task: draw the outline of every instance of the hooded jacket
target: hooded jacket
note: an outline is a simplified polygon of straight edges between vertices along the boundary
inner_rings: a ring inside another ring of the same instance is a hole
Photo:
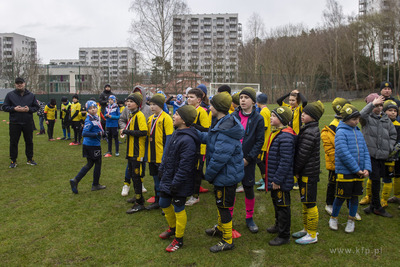
[[[206,143],[207,147],[206,156],[207,166],[205,174],[205,179],[216,186],[231,186],[240,182],[244,176],[244,168],[242,146],[240,141],[244,135],[244,130],[239,120],[235,117],[228,114],[216,122],[215,126],[210,128],[208,132],[202,132],[198,131],[202,143]]]
[[[33,113],[37,112],[40,108],[40,107],[33,93],[26,89],[25,90],[22,96],[16,89],[6,94],[4,102],[2,108],[5,112],[9,112],[9,122],[12,124],[27,124],[33,122]],[[24,107],[27,106],[30,110],[27,112],[16,112],[14,108],[18,106]]]
[[[362,132],[370,154],[370,156],[376,159],[381,159],[386,160],[391,152],[392,152],[397,138],[397,133],[395,128],[389,117],[383,112],[380,116],[372,112],[374,108],[372,102],[368,104],[360,111],[361,117]]]
[[[136,86],[134,89],[134,92],[139,92],[143,95],[143,99],[142,104],[139,108],[139,109],[144,115],[147,122],[148,118],[152,115],[152,113],[149,106],[145,103],[146,93],[146,89],[140,86]],[[129,109],[125,108],[122,112],[121,114],[118,122],[120,129],[124,129],[129,119],[129,113],[130,113]]]
[[[83,138],[83,145],[92,146],[100,146],[101,136],[102,128],[101,129],[100,119],[97,115],[93,116],[89,114],[86,118],[82,134]]]
[[[195,129],[191,127],[192,128],[181,129],[175,130],[165,148],[162,162],[159,167],[160,185],[159,187],[161,191],[173,196],[184,197],[192,196],[194,190],[194,186],[196,165],[200,148],[200,141]]]
[[[339,117],[335,114],[335,119],[331,122],[329,126],[325,126],[321,131],[321,140],[322,140],[325,153],[325,161],[326,169],[329,170],[334,171],[335,169],[335,140],[336,130],[338,125],[340,121]]]
[[[335,163],[336,167],[335,172],[342,174],[354,174],[361,170],[366,170],[371,171],[371,163],[369,151],[363,136],[358,127],[352,127],[340,121],[338,126],[336,130],[335,141]]]

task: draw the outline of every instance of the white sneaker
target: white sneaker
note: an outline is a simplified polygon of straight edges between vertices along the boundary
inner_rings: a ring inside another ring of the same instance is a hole
[[[146,193],[147,191],[147,190],[142,183],[142,193]]]
[[[125,184],[122,189],[121,195],[123,196],[127,196],[128,195],[130,190],[130,186],[129,186]]]
[[[315,238],[312,238],[310,234],[307,233],[306,235],[301,238],[297,239],[295,242],[298,244],[306,245],[307,244],[317,243],[318,241],[317,235]]]
[[[338,222],[337,218],[330,218],[329,223],[329,228],[336,231],[337,229],[338,231]]]
[[[237,193],[244,192],[244,189],[242,185],[240,186],[236,189],[236,191]]]
[[[333,210],[333,206],[331,205],[327,205],[325,206],[325,210],[330,216],[332,214]]]
[[[348,220],[345,228],[345,232],[348,233],[353,233],[355,228],[355,222],[352,220]]]
[[[359,213],[357,212],[355,216],[355,218],[357,221],[361,221],[362,219]]]
[[[199,202],[199,198],[200,197],[196,198],[192,196],[186,201],[185,205],[187,206],[191,206]]]

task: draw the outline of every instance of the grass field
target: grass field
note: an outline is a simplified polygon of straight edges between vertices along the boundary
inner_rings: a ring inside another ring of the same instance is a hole
[[[363,220],[356,223],[356,231],[352,234],[346,234],[344,230],[348,211],[344,206],[339,217],[340,227],[336,233],[328,228],[328,216],[324,209],[327,178],[321,144],[321,181],[318,186],[319,232],[319,240],[317,244],[302,246],[295,244],[293,239],[289,245],[278,247],[270,247],[267,242],[275,237],[264,230],[274,223],[274,213],[270,195],[263,192],[256,192],[256,205],[254,218],[260,229],[259,234],[251,234],[246,227],[245,220],[244,193],[237,194],[233,225],[243,236],[235,240],[235,250],[215,254],[209,253],[209,248],[220,240],[205,235],[203,230],[216,224],[217,214],[213,193],[201,194],[199,203],[192,207],[187,207],[188,221],[184,239],[184,247],[176,252],[169,254],[164,250],[171,240],[160,240],[158,234],[167,229],[167,223],[160,210],[143,212],[131,215],[124,214],[130,206],[120,194],[122,186],[126,163],[125,155],[126,147],[122,144],[120,157],[103,158],[102,174],[100,182],[107,186],[106,190],[91,192],[92,171],[79,183],[79,195],[73,195],[70,189],[69,182],[86,162],[82,155],[82,146],[68,146],[68,141],[47,142],[47,135],[34,136],[34,158],[38,166],[25,165],[24,142],[20,140],[18,166],[14,169],[9,169],[9,146],[8,125],[3,120],[8,121],[8,114],[0,111],[0,191],[0,266],[39,265],[86,265],[101,266],[105,265],[146,266],[356,266],[398,266],[400,252],[399,226],[400,212],[397,205],[391,203],[387,210],[395,216],[391,220],[373,215],[365,215],[360,206],[359,211]],[[302,229],[301,208],[298,191],[292,191],[292,233]],[[325,103],[326,111],[320,122],[321,128],[332,120],[334,115],[330,103]],[[144,183],[149,192],[144,195],[148,198],[153,194],[153,179],[147,174]],[[61,136],[61,125],[58,120],[55,127],[55,136]],[[103,153],[106,152],[106,142],[102,141]],[[360,108],[364,105],[359,101],[353,103]],[[212,189],[210,184],[203,182],[204,187]],[[34,115],[38,128],[38,117]]]

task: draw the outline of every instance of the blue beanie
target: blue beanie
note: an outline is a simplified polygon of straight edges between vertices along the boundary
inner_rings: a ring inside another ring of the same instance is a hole
[[[263,104],[267,104],[268,98],[268,96],[266,94],[262,93],[258,95],[256,101],[258,103]]]
[[[203,84],[201,84],[196,87],[200,89],[204,92],[204,94],[208,95],[207,94],[207,87]]]

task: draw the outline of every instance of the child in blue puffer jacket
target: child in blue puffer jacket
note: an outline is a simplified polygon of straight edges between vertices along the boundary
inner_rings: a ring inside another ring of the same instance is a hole
[[[115,156],[119,157],[119,150],[118,129],[118,121],[120,117],[120,109],[118,105],[117,104],[116,98],[114,95],[110,95],[108,99],[109,104],[106,107],[104,115],[106,119],[106,124],[108,143],[108,151],[105,155],[105,157],[111,157],[112,153],[112,141],[114,138],[115,142],[115,147],[116,151]]]
[[[95,191],[107,188],[105,186],[99,184],[101,169],[102,158],[100,142],[103,131],[99,117],[97,115],[97,105],[95,101],[89,100],[85,105],[87,110],[89,114],[86,118],[84,127],[82,135],[84,137],[83,144],[83,157],[87,157],[87,163],[79,172],[76,177],[70,180],[71,189],[73,193],[77,194],[78,192],[77,186],[79,182],[87,173],[94,165],[92,189],[90,190]]]
[[[337,180],[336,197],[333,203],[333,209],[329,223],[329,227],[333,230],[338,230],[338,216],[342,205],[345,199],[350,199],[349,216],[345,230],[348,233],[354,232],[354,223],[355,217],[358,207],[358,196],[362,195],[363,191],[362,183],[365,177],[368,177],[371,170],[371,161],[368,149],[364,138],[357,125],[359,123],[360,115],[359,111],[351,104],[345,104],[342,108],[340,112],[342,119],[337,128],[335,138],[335,171],[337,175]]]
[[[232,102],[232,97],[226,91],[216,95],[212,98],[210,107],[214,121],[208,132],[202,132],[198,131],[202,143],[206,143],[207,147],[206,156],[207,166],[205,174],[205,179],[214,185],[214,190],[218,212],[218,224],[211,228],[206,230],[206,234],[213,236],[222,236],[222,241],[210,248],[210,252],[218,252],[226,250],[230,250],[234,248],[232,237],[232,215],[229,209],[234,206],[236,189],[237,185],[242,179],[244,175],[244,163],[241,143],[240,141],[244,135],[244,129],[239,120],[235,117],[228,113]]]

